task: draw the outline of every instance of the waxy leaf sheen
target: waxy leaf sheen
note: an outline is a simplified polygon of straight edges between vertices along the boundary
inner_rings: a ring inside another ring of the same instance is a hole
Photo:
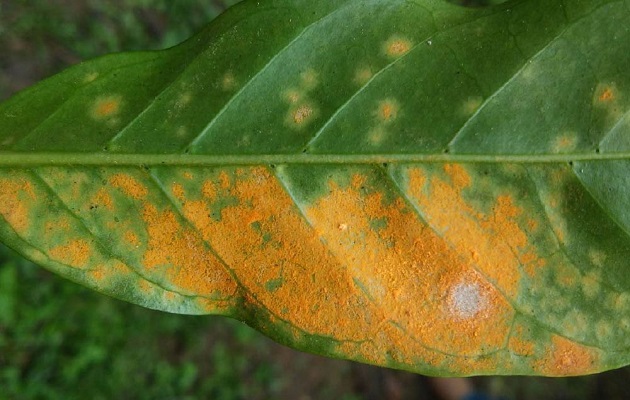
[[[558,376],[591,373],[630,364],[630,0],[516,0],[483,9],[467,9],[439,0],[249,0],[234,7],[193,38],[170,50],[110,55],[78,65],[19,94],[0,105],[0,240],[30,259],[63,276],[106,294],[154,309],[188,314],[219,314],[241,319],[278,341],[305,351],[434,375],[523,374]]]

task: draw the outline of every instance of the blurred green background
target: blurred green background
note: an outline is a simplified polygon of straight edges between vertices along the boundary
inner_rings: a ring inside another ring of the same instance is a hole
[[[417,375],[299,353],[274,343],[243,324],[226,318],[182,316],[156,312],[108,298],[57,277],[21,258],[5,247],[0,246],[0,399],[342,399],[363,399],[418,400],[435,398],[427,379]],[[16,91],[79,61],[109,52],[165,48],[184,40],[236,0],[0,0],[0,100]],[[511,399],[627,399],[630,369],[625,369],[588,377],[564,379],[490,377],[474,379],[474,383],[488,392]],[[480,0],[468,0],[467,5],[479,5]]]

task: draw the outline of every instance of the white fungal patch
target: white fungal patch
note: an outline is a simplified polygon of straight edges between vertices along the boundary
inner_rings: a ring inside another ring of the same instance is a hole
[[[479,284],[462,282],[453,287],[450,291],[448,301],[451,312],[461,319],[469,319],[474,317],[481,312],[486,309],[488,305],[488,301]]]

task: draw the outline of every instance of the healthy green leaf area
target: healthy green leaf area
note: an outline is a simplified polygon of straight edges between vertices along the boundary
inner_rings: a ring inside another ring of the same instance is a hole
[[[281,342],[311,352],[434,375],[527,374],[558,376],[591,373],[630,364],[630,0],[518,0],[482,9],[466,9],[438,0],[250,0],[236,6],[184,44],[166,51],[109,55],[74,67],[0,104],[0,240],[48,269],[107,294],[151,308],[180,313],[225,315],[240,319]]]

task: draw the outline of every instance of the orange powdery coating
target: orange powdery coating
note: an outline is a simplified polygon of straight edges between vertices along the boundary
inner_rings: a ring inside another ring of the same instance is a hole
[[[116,115],[120,110],[122,102],[122,97],[119,95],[109,95],[111,96],[100,97],[95,101],[92,107],[91,112],[92,116],[96,119],[103,119],[111,117]]]
[[[120,189],[128,196],[136,200],[140,200],[147,196],[148,192],[147,188],[133,177],[127,174],[123,173],[119,173],[114,175],[109,178],[109,183],[116,188]]]
[[[521,277],[520,269],[521,265],[527,269],[531,265],[545,265],[535,253],[535,249],[529,242],[527,232],[520,227],[517,220],[523,213],[522,209],[515,205],[510,194],[499,195],[490,215],[485,215],[473,208],[462,196],[462,191],[472,185],[471,177],[461,165],[448,164],[443,166],[448,178],[444,179],[438,176],[427,177],[421,168],[409,168],[407,194],[417,204],[426,220],[455,250],[459,255],[477,267],[490,279],[510,298],[516,298]]]
[[[200,296],[208,296],[218,293],[222,297],[230,296],[236,291],[237,285],[221,263],[206,247],[196,232],[180,223],[173,211],[169,210],[159,211],[156,206],[145,202],[142,212],[142,217],[146,225],[147,239],[148,237],[147,249],[143,257],[143,266],[152,274],[164,274],[166,280],[181,291]]]
[[[293,120],[297,125],[301,125],[312,116],[314,111],[313,110],[310,106],[306,105],[300,105],[293,113]]]
[[[31,225],[30,208],[26,203],[35,201],[36,199],[31,183],[25,180],[4,179],[0,179],[0,214],[17,234],[23,235],[28,231]]]
[[[234,174],[229,188],[222,188],[220,183],[210,180],[200,184],[204,192],[211,192],[213,197],[184,203],[184,214],[203,235],[205,239],[234,272],[245,289],[251,293],[250,302],[264,306],[271,314],[290,323],[298,329],[314,334],[330,336],[342,340],[364,340],[369,334],[369,325],[364,310],[343,266],[334,259],[301,216],[290,198],[269,171],[263,168],[242,169],[241,174]],[[231,204],[223,208],[219,221],[210,217],[210,210],[225,197],[238,200],[238,204]],[[266,285],[279,279],[280,283],[271,290]]]
[[[543,358],[534,361],[534,368],[537,373],[549,376],[567,376],[582,375],[595,372],[599,369],[599,350],[593,348],[587,347],[557,335],[553,335],[550,348]]]
[[[536,349],[535,343],[530,340],[526,339],[526,330],[524,326],[518,323],[513,329],[508,344],[508,349],[515,355],[527,357],[535,355]]]
[[[469,263],[463,262],[456,253],[409,209],[400,197],[388,202],[379,190],[368,195],[361,189],[370,183],[367,176],[355,174],[349,187],[340,187],[336,182],[330,182],[329,193],[304,209],[307,217],[335,257],[346,265],[356,286],[373,308],[372,324],[400,327],[399,335],[390,333],[387,337],[394,347],[403,354],[417,354],[413,343],[419,341],[429,347],[453,354],[478,355],[481,347],[488,351],[501,349],[509,330],[509,322],[514,312],[497,291],[477,274]],[[340,231],[340,225],[347,228]]]
[[[52,259],[56,261],[70,266],[76,268],[84,268],[88,267],[88,263],[93,253],[93,247],[89,242],[79,239],[71,241],[67,244],[55,247],[49,250],[49,254]]]

